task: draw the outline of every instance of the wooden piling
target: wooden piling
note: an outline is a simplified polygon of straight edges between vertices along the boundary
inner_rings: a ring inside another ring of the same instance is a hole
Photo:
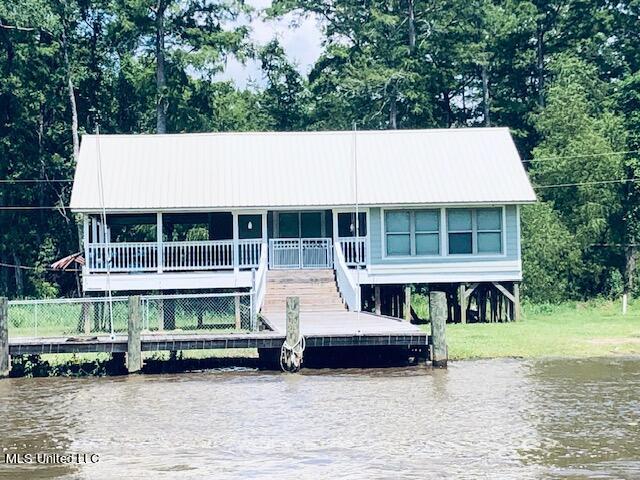
[[[236,330],[240,330],[242,328],[241,321],[240,296],[235,296],[235,326]]]
[[[291,347],[297,343],[300,336],[299,304],[299,297],[286,297],[286,341]]]
[[[519,286],[519,282],[514,282],[513,287],[513,295],[514,299],[513,306],[514,311],[513,320],[516,321],[520,321],[521,319],[520,293]]]
[[[404,317],[405,321],[410,322],[411,322],[411,287],[409,286],[405,286],[404,307]]]
[[[467,310],[466,289],[465,284],[460,284],[458,287],[458,302],[460,310],[460,322],[465,325],[467,321]]]
[[[0,297],[0,378],[9,376],[11,362],[10,361],[9,349],[8,326],[9,319],[8,318],[8,301],[6,297]]]
[[[299,306],[299,297],[286,297],[286,322],[285,343],[282,349],[281,365],[283,369],[289,372],[296,372],[302,367],[303,353],[301,342]]]
[[[434,291],[429,292],[429,302],[431,321],[432,351],[432,365],[435,367],[447,367],[447,357],[448,359],[445,333],[445,329],[448,313],[446,292]]]
[[[141,305],[140,296],[131,296],[128,300],[128,339],[127,362],[127,369],[128,373],[134,373],[139,372],[142,368],[141,343]]]
[[[381,287],[378,285],[374,286],[375,310],[376,315],[381,315]]]

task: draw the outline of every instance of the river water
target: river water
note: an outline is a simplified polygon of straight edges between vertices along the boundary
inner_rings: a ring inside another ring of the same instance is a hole
[[[603,479],[640,478],[640,359],[612,359],[523,361],[511,360],[452,362],[448,371],[419,367],[367,370],[306,370],[296,375],[251,371],[210,371],[186,374],[72,379],[62,378],[0,380],[0,477],[18,480],[38,478],[171,478],[332,478],[367,479],[384,478],[527,479],[548,478]],[[88,454],[82,464],[5,464],[5,453]],[[90,454],[99,455],[99,461],[92,464]]]

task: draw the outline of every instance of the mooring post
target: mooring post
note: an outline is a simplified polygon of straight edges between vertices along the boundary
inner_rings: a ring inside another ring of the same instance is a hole
[[[8,324],[8,301],[6,297],[0,297],[0,378],[9,376],[10,366],[11,365],[9,351]]]
[[[429,302],[431,321],[432,351],[432,365],[435,367],[447,367],[447,349],[445,333],[445,329],[447,317],[447,300],[445,292],[435,291],[429,292]]]
[[[282,349],[281,356],[281,364],[282,368],[290,372],[296,372],[301,368],[303,351],[302,339],[300,332],[299,297],[286,297],[286,329],[285,342]]]
[[[128,300],[128,339],[127,362],[127,371],[130,373],[134,373],[139,372],[142,368],[141,343],[141,305],[140,296],[131,296]]]

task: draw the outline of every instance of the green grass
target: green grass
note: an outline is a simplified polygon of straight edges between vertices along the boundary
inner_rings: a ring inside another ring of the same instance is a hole
[[[537,358],[544,357],[580,357],[630,355],[640,355],[640,301],[636,300],[635,304],[631,304],[627,315],[622,316],[620,302],[595,301],[564,304],[557,306],[524,305],[523,310],[523,319],[519,322],[484,324],[448,324],[446,333],[450,359],[461,359],[509,357]],[[425,329],[430,329],[429,325],[425,325]]]

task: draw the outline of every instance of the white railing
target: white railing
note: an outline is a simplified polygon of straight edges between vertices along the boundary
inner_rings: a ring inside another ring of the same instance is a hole
[[[269,258],[270,268],[275,269],[288,269],[307,268],[312,269],[331,268],[333,264],[333,257],[332,240],[329,238],[305,238],[301,239],[270,239],[269,244]]]
[[[269,260],[270,268],[275,269],[300,268],[300,239],[269,239]]]
[[[158,243],[152,242],[92,243],[87,246],[87,268],[89,272],[104,272],[108,270],[115,273],[122,272],[167,271],[231,269],[235,266],[242,268],[257,268],[259,264],[262,240],[257,238],[249,240],[239,240],[237,244],[237,266],[234,262],[234,240],[210,241],[193,241],[163,242],[162,247],[161,265],[158,264]]]
[[[238,245],[239,267],[258,267],[261,260],[262,239],[253,239],[249,240],[239,240]]]
[[[221,241],[195,241],[165,242],[163,253],[163,269],[167,271],[187,270],[232,269],[234,266],[233,249],[233,240],[223,240]]]
[[[112,272],[147,271],[156,270],[158,266],[157,261],[157,243],[153,242],[128,242],[126,243],[99,243],[89,244],[88,249],[88,253],[87,266],[90,271],[99,272],[105,272],[108,270]]]
[[[367,261],[367,246],[366,237],[340,237],[338,238],[345,261],[348,266],[357,266],[366,265]]]
[[[252,307],[254,309],[253,316],[255,319],[255,315],[259,312],[262,306],[266,292],[266,277],[268,261],[268,248],[266,243],[261,245],[261,250],[259,266],[253,278],[253,288],[252,288],[254,296]]]
[[[336,279],[339,291],[342,297],[351,311],[360,311],[361,305],[360,287],[356,283],[353,278],[346,263],[342,250],[338,244],[336,244],[334,250],[334,266],[336,274]]]

